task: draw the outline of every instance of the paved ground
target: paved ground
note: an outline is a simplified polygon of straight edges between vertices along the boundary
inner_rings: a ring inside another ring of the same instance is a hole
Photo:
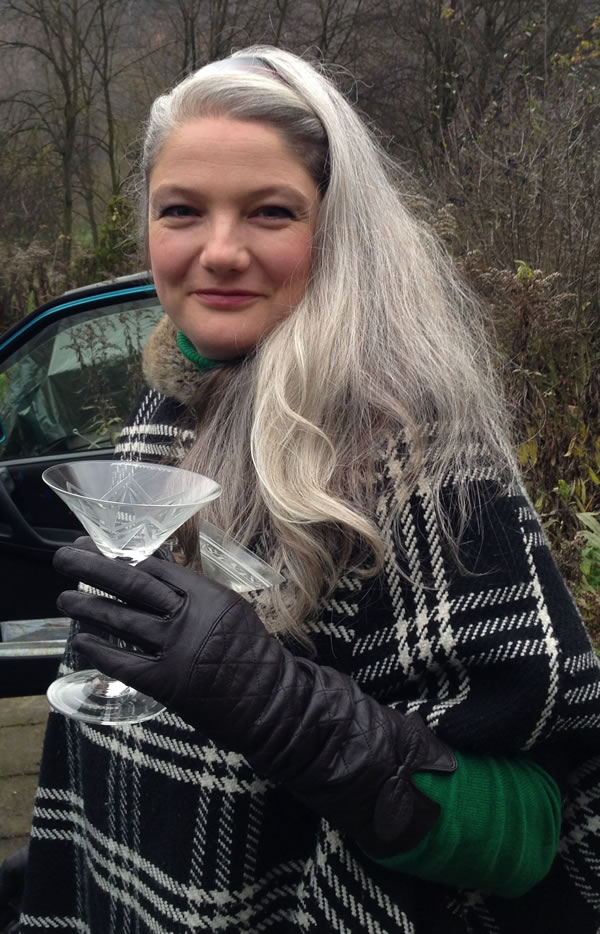
[[[48,706],[45,696],[0,699],[0,861],[27,840],[32,813],[43,739],[48,711]]]

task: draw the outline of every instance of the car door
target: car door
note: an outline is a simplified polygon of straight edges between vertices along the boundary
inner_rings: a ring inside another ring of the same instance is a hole
[[[86,459],[110,459],[122,425],[142,388],[141,355],[145,342],[162,314],[153,286],[146,279],[130,278],[68,293],[28,315],[0,339],[0,577],[2,597],[0,604],[0,697],[42,693],[53,678],[64,643],[65,624],[55,607],[56,596],[69,583],[54,573],[51,561],[56,548],[82,534],[81,526],[63,502],[43,483],[42,474],[47,467],[61,462]]]

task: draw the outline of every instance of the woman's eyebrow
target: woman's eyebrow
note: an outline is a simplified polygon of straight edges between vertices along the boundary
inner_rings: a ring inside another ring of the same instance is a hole
[[[307,203],[312,200],[296,187],[285,184],[274,184],[255,189],[249,192],[249,196],[255,198],[276,196],[289,197]]]
[[[150,200],[151,202],[158,197],[167,196],[184,199],[192,197],[195,194],[194,189],[170,183],[164,183],[157,186],[150,194]]]
[[[312,200],[296,187],[283,183],[244,190],[242,193],[245,198],[252,199],[259,199],[265,197],[279,197],[290,198],[302,204],[310,204]],[[167,196],[175,198],[189,199],[197,197],[201,194],[196,188],[168,183],[159,184],[152,192],[150,198],[151,203],[157,198]]]

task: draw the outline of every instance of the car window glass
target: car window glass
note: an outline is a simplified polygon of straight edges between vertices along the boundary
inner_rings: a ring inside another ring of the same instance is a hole
[[[141,361],[142,350],[154,326],[162,315],[162,309],[156,300],[142,299],[81,312],[50,324],[24,344],[0,365],[0,413],[4,434],[0,447],[0,460],[94,450],[111,449],[142,386]]]

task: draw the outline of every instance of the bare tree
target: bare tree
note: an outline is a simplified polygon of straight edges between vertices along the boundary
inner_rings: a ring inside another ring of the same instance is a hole
[[[94,241],[97,229],[95,214],[98,193],[96,182],[99,163],[108,166],[108,197],[118,193],[121,183],[113,88],[118,77],[149,51],[136,49],[133,58],[116,54],[119,37],[125,24],[128,6],[117,0],[1,0],[0,7],[3,29],[0,49],[11,49],[28,63],[29,82],[0,101],[12,131],[23,136],[35,132],[56,157],[60,166],[62,198],[62,255],[67,268],[71,262],[76,198],[81,197],[86,206],[87,221]]]
[[[395,145],[407,152],[428,181],[432,180],[443,159],[447,133],[476,133],[481,122],[487,119],[517,74],[535,74],[543,81],[547,62],[569,42],[570,36],[567,24],[576,22],[585,0],[565,0],[560,4],[537,0],[386,0],[386,14],[379,19],[380,31],[367,63],[368,88],[364,97],[367,108],[385,130],[393,134]]]
[[[8,102],[12,111],[17,117],[19,130],[39,126],[60,159],[63,197],[62,225],[63,257],[66,263],[70,262],[73,227],[73,189],[77,134],[83,101],[81,87],[81,53],[94,15],[94,3],[89,0],[5,0],[2,5],[9,37],[0,41],[0,48],[14,48],[39,61],[44,83],[25,89]]]
[[[173,11],[172,16],[175,24],[178,20],[177,30],[178,42],[181,52],[181,74],[187,74],[197,69],[202,64],[201,57],[201,50],[200,33],[203,9],[206,5],[205,0],[177,0],[172,6]]]
[[[257,0],[253,3],[246,0],[166,0],[153,0],[148,7],[163,44],[164,57],[168,64],[168,79],[170,83],[193,71],[209,61],[227,56],[234,48],[265,40],[270,33],[270,6]],[[283,19],[287,0],[277,0],[279,20]],[[173,60],[177,63],[174,69]]]

